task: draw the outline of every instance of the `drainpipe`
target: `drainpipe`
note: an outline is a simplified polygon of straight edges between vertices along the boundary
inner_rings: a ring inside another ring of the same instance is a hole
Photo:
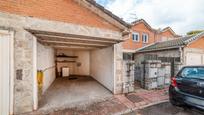
[[[183,47],[179,47],[180,57],[180,61],[183,66],[184,63],[184,50],[183,52],[184,47],[182,46]]]

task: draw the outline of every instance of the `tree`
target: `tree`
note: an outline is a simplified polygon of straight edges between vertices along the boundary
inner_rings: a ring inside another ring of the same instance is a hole
[[[204,32],[204,30],[194,30],[189,32],[188,31],[187,35],[195,35],[199,33]]]

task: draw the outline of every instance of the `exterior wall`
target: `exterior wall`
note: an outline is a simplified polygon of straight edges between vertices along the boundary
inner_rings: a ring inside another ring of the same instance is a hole
[[[194,48],[186,48],[188,47],[184,48],[184,64],[187,65],[204,65],[204,49]]]
[[[179,61],[181,62],[174,62],[173,68],[172,65],[171,60],[160,59],[163,58],[179,58],[180,56],[181,60],[183,59],[182,52],[178,49],[174,49],[176,50],[168,50],[149,52],[135,54],[135,67],[136,65],[135,74],[135,80],[140,81],[141,81],[141,86],[147,89],[152,89],[166,86],[164,85],[169,85],[170,81],[170,77],[171,77],[177,74],[177,73],[181,68],[183,65],[182,61]],[[145,64],[144,62],[145,60]]]
[[[199,39],[194,41],[188,45],[184,48],[184,59],[185,65],[190,65],[188,64],[193,65],[200,65],[204,64],[204,37],[203,37]],[[191,63],[192,62],[194,63]]]
[[[151,52],[141,53],[135,54],[135,62],[138,64],[143,61],[145,60],[145,55],[157,55],[157,57],[181,57],[181,51],[180,53],[179,49],[175,50],[171,50],[157,51]]]
[[[69,68],[70,70],[70,74],[75,75],[84,75],[89,76],[90,74],[90,51],[86,50],[88,51],[83,50],[85,51],[71,50],[57,50],[57,55],[61,54],[62,53],[68,56],[78,56],[78,58],[74,59],[68,59],[66,58],[58,59],[59,61],[62,60],[60,61],[66,60],[71,61],[75,61],[82,64],[81,65],[80,67],[77,67],[77,63],[59,63],[57,64],[58,72],[61,72],[61,68],[65,66]]]
[[[122,40],[122,33],[118,31],[114,31],[106,29],[94,27],[86,26],[82,25],[78,25],[70,23],[58,22],[59,21],[44,20],[36,18],[21,16],[12,14],[4,13],[0,12],[0,19],[1,23],[0,26],[4,27],[5,28],[20,28],[36,30],[41,31],[46,31],[51,32],[62,33],[71,35],[86,36],[90,36],[95,37],[99,39],[103,39],[104,38],[109,39]]]
[[[55,79],[56,78],[55,69],[55,56],[54,49],[50,47],[41,45],[39,42],[37,45],[37,69],[43,71],[44,76],[43,83],[43,94],[46,91]]]
[[[155,42],[164,41],[171,40],[175,38],[174,34],[169,30],[167,30],[165,31],[160,33],[156,35]]]
[[[154,42],[154,32],[153,32],[142,23],[141,23],[134,25],[131,30],[132,30],[132,32],[129,39],[126,40],[123,44],[123,48],[125,49],[132,50],[136,50],[136,49],[144,47],[146,45],[150,44]],[[139,33],[140,42],[139,40],[139,42],[133,41],[132,36],[132,34],[135,32]],[[149,38],[149,42],[147,43],[143,43],[142,38],[142,34],[144,33],[148,34]]]
[[[114,62],[113,52],[114,53],[113,47],[108,47],[108,48],[97,50],[95,50],[91,51],[90,56],[91,70],[90,68],[91,76],[95,79],[100,83],[110,90],[110,91],[114,92],[114,64],[113,66]]]
[[[187,48],[194,48],[204,50],[204,37],[200,38],[199,39],[194,41],[187,46]]]
[[[22,29],[17,29],[15,30],[14,43],[15,43],[14,48],[14,69],[15,73],[14,80],[14,114],[17,114],[23,112],[28,112],[33,110],[33,79],[37,76],[33,76],[33,66],[34,68],[33,61],[33,40],[36,38],[29,33]]]
[[[132,29],[131,27],[132,32],[129,34],[131,34],[129,39],[128,39],[124,42],[123,43],[123,47],[124,51],[127,50],[133,50],[133,51],[139,48],[141,48],[145,46],[146,45],[161,41],[171,40],[171,39],[175,38],[175,35],[169,30],[167,30],[163,32],[157,33],[156,30],[149,29],[143,22],[140,22],[140,23],[133,25]],[[133,41],[132,36],[132,34],[135,32],[139,33],[140,39],[140,41],[139,42]],[[142,34],[145,33],[149,35],[149,42],[147,43],[143,43],[142,38]]]
[[[135,71],[133,70],[135,70],[134,61],[128,61],[130,60],[126,61],[124,59],[123,64],[123,81],[124,81],[123,85],[123,89],[122,93],[129,93],[134,91],[134,75]]]
[[[78,4],[73,0],[54,0],[56,1],[50,0],[14,0],[16,1],[8,0],[1,0],[0,3],[0,11],[7,12],[24,16],[35,17],[50,20],[64,22],[77,24],[90,26],[95,27],[104,28],[114,30],[118,30],[116,27],[109,23],[99,16],[95,14],[91,11],[87,9],[79,4]]]
[[[123,93],[124,87],[123,87],[126,81],[125,80],[125,76],[123,76],[123,71],[124,73],[123,69],[123,65],[126,63],[123,63],[123,54],[122,47],[122,43],[118,43],[120,44],[115,44],[114,47],[114,63],[113,61],[114,67],[114,94],[116,94]]]

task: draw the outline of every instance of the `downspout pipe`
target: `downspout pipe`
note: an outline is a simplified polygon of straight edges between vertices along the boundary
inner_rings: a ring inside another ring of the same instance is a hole
[[[179,47],[180,57],[180,61],[183,66],[184,62],[184,46],[180,46],[182,47]]]

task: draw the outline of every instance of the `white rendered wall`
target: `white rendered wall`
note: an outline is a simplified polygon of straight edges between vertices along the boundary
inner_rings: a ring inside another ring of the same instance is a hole
[[[80,65],[82,66],[77,67],[79,66],[75,66],[75,73],[78,75],[88,75],[86,76],[90,75],[90,51],[79,51],[75,52],[75,55],[78,56],[77,60],[76,61],[82,64]]]
[[[55,56],[54,49],[52,47],[44,46],[39,43],[37,43],[37,70],[42,70],[44,75],[43,84],[43,92],[45,92],[49,87],[55,79],[56,78],[55,69]]]
[[[58,55],[63,53],[64,54],[68,56],[77,56],[79,57],[74,59],[70,58],[62,58],[58,59],[61,61],[66,60],[72,61],[76,61],[76,63],[60,63],[56,64],[58,65],[57,69],[58,67],[58,71],[61,71],[60,69],[62,68],[60,67],[68,67],[70,70],[70,74],[79,75],[85,75],[89,76],[90,74],[90,51],[86,50],[81,51],[79,50],[58,50],[57,53]],[[79,66],[77,66],[77,63],[81,63],[81,65]]]
[[[10,70],[9,64],[10,66],[10,62],[9,58],[10,54],[9,55],[10,51],[10,41],[8,35],[1,35],[1,32],[0,35],[0,114],[3,115],[9,114],[9,95],[10,97],[9,90],[10,86],[9,85],[10,80],[9,78],[10,74],[9,70]]]
[[[113,92],[114,84],[114,64],[113,66],[114,62],[114,52],[113,47],[109,47],[107,48],[102,49],[98,50],[95,50],[91,51],[91,55],[90,62],[91,66],[90,67],[91,76],[103,85],[108,89]]]

